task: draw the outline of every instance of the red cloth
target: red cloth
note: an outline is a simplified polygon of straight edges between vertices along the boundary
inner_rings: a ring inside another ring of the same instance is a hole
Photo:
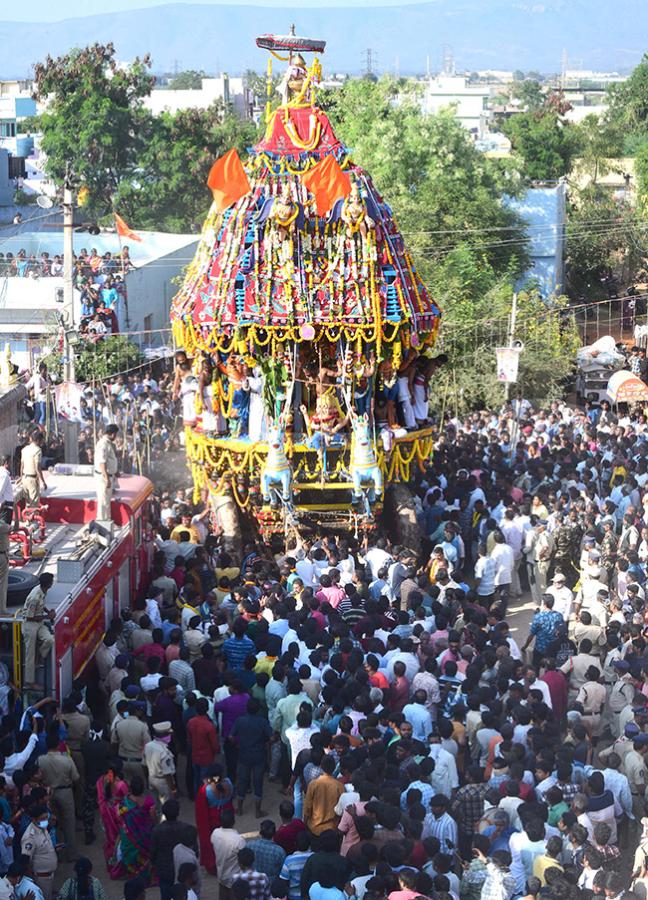
[[[395,678],[390,689],[390,696],[389,709],[393,712],[402,712],[404,706],[408,703],[410,687],[406,677]]]
[[[161,671],[166,671],[166,653],[165,649],[161,644],[153,643],[148,643],[133,651],[133,655],[143,657],[146,663],[152,657],[156,657],[160,660],[161,666]]]
[[[547,684],[551,698],[553,711],[555,717],[559,722],[566,715],[568,698],[568,688],[567,681],[563,673],[557,670],[544,672],[546,673],[540,679]]]
[[[213,830],[221,826],[221,814],[224,809],[234,809],[231,801],[220,807],[210,807],[206,797],[206,785],[202,785],[197,792],[194,804],[195,808],[195,820],[199,838],[200,862],[210,874],[216,875],[216,866],[214,853],[210,838]]]
[[[251,186],[247,175],[236,150],[232,149],[214,163],[209,174],[207,184],[212,191],[214,202],[221,213],[251,191]]]
[[[191,748],[191,757],[193,764],[201,766],[210,766],[219,750],[219,744],[216,729],[213,723],[207,716],[197,715],[188,720],[187,731]]]
[[[310,107],[295,109],[288,109],[289,129],[286,129],[285,118],[286,111],[282,109],[277,111],[269,124],[263,139],[256,147],[257,152],[269,151],[284,156],[304,153],[303,148],[294,143],[288,130],[297,135],[300,142],[305,143],[314,138],[314,130],[319,123],[320,132],[319,141],[313,151],[320,154],[329,153],[342,149],[342,144],[335,134],[328,118],[320,109]]]
[[[292,854],[296,849],[296,839],[298,834],[306,830],[306,826],[302,820],[294,818],[289,824],[283,825],[277,830],[273,839],[288,855]]]

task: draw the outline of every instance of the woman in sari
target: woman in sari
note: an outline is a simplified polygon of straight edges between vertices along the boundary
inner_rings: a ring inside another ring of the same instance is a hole
[[[119,760],[115,760],[110,766],[107,773],[99,778],[97,782],[97,794],[99,810],[105,837],[103,849],[107,867],[110,877],[114,879],[122,876],[124,870],[116,852],[119,836],[119,804],[128,793],[128,786],[122,777],[122,767]]]
[[[134,776],[131,781],[130,793],[125,797],[119,807],[119,854],[124,873],[128,879],[141,875],[145,878],[147,884],[151,885],[151,848],[152,832],[156,822],[155,802],[152,796],[145,792],[144,780],[139,776]]]
[[[199,839],[201,863],[210,874],[216,874],[216,869],[214,853],[210,838],[214,829],[220,827],[222,811],[227,808],[233,810],[233,799],[234,789],[231,781],[223,775],[223,767],[215,763],[208,768],[206,777],[195,798],[195,816]]]

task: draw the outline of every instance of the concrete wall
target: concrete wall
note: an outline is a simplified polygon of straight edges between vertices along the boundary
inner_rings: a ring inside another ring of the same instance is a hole
[[[198,235],[193,244],[178,249],[131,273],[127,277],[129,322],[129,331],[142,332],[146,326],[155,330],[169,327],[169,314],[171,302],[178,289],[178,285],[174,281],[193,258],[199,240]],[[147,335],[134,335],[133,339],[146,346],[158,346],[162,343],[168,343],[169,334],[156,334]],[[147,326],[146,320],[151,315],[151,325]]]
[[[2,389],[0,393],[0,455],[13,455],[17,442],[18,420],[18,404],[26,398],[27,394],[26,388],[22,384],[8,390]],[[4,350],[4,340],[0,349]]]

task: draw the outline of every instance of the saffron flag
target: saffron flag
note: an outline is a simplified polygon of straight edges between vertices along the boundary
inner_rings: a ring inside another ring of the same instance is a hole
[[[309,192],[314,195],[318,215],[323,216],[332,209],[336,201],[349,195],[351,188],[350,176],[342,170],[334,156],[327,156],[309,171],[302,175],[302,180]]]
[[[142,242],[142,238],[128,226],[126,222],[116,213],[114,213],[117,233],[120,237],[124,237],[137,242]]]
[[[252,190],[246,173],[236,150],[232,149],[218,159],[212,166],[206,183],[212,192],[214,201],[219,212],[222,212]]]

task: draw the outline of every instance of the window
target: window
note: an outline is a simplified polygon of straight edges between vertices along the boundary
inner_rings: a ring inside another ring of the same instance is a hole
[[[0,138],[15,137],[16,135],[16,126],[15,121],[0,121]]]

